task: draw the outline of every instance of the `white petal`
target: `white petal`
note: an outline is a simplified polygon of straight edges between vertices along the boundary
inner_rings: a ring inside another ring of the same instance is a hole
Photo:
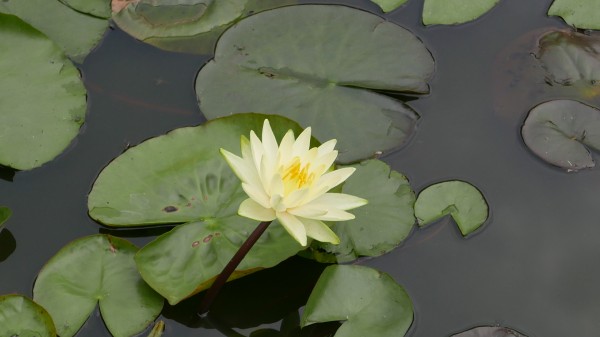
[[[279,195],[283,196],[284,194],[284,184],[281,176],[278,172],[272,176],[269,193],[272,195]]]
[[[303,246],[306,246],[307,242],[306,229],[305,231],[304,225],[299,219],[292,215],[285,212],[276,213],[277,218],[289,234],[297,241]]]
[[[334,209],[329,209],[327,213],[325,215],[319,216],[314,217],[313,219],[327,221],[345,221],[355,219],[354,215],[348,212],[342,210]]]
[[[274,210],[269,208],[265,208],[255,201],[250,198],[243,201],[240,205],[238,212],[239,215],[256,220],[261,221],[271,221],[275,219],[276,215]]]
[[[324,242],[328,242],[334,244],[340,244],[340,239],[325,223],[321,222],[323,221],[300,218],[300,221],[302,221],[305,227],[307,236],[311,237],[319,241]]]
[[[271,165],[274,165],[277,158],[278,149],[278,145],[275,137],[272,130],[268,119],[265,119],[263,125],[262,134],[262,138],[261,138],[264,151],[264,155],[269,161]]]
[[[258,173],[252,163],[247,160],[239,157],[224,149],[220,149],[221,153],[238,178],[243,182],[253,185],[260,184]]]
[[[315,162],[314,166],[315,168],[314,172],[316,176],[320,176],[322,175],[330,169],[338,154],[338,151],[332,151],[321,156],[316,159]]]
[[[250,146],[254,163],[256,168],[260,170],[263,154],[264,152],[262,144],[260,140],[253,131],[251,131],[250,136]]]
[[[288,163],[291,159],[293,154],[293,145],[295,141],[294,134],[292,130],[288,130],[288,132],[284,136],[280,144],[278,153],[279,157],[278,162],[278,166],[284,163]]]
[[[254,200],[261,205],[266,208],[270,207],[270,199],[269,197],[262,188],[262,186],[251,185],[246,183],[242,183],[242,187],[243,189],[250,198]]]
[[[368,203],[367,199],[360,198],[352,195],[340,193],[326,193],[315,199],[305,206],[309,206],[315,204],[323,207],[329,209],[333,208],[343,210],[348,210],[356,208],[364,205]]]
[[[335,187],[346,180],[349,176],[353,174],[356,168],[350,167],[345,167],[322,175],[316,184],[313,192],[316,192],[311,196],[314,198],[321,195],[326,192]]]
[[[311,135],[311,127],[307,127],[298,137],[294,143],[293,146],[293,156],[301,156],[309,150]]]
[[[285,197],[284,203],[288,208],[292,208],[296,207],[305,203],[305,198],[309,195],[310,191],[308,187],[303,187],[303,188],[296,190],[293,191]]]
[[[329,211],[325,208],[314,206],[309,206],[303,205],[301,206],[287,209],[287,212],[293,215],[305,218],[316,219],[320,217],[325,216]]]
[[[337,140],[336,139],[332,139],[322,144],[318,148],[318,152],[319,156],[321,156],[329,152],[333,151],[337,142]]]

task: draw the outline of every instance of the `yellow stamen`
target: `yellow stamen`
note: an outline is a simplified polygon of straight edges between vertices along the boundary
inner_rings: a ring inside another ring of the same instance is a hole
[[[311,184],[315,177],[314,173],[310,173],[310,163],[307,163],[304,167],[297,156],[296,156],[288,167],[281,170],[283,173],[283,178],[285,185],[291,184],[296,186],[296,188],[300,188],[308,184]]]

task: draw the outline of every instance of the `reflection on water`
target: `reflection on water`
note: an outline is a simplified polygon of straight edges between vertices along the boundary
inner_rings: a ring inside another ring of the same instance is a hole
[[[524,146],[518,132],[528,110],[543,98],[562,98],[524,94],[546,84],[532,81],[512,87],[506,85],[517,77],[509,76],[519,57],[529,57],[530,47],[519,51],[520,39],[552,27],[566,29],[564,22],[544,15],[552,0],[529,1],[505,0],[480,20],[456,27],[423,27],[420,22],[421,0],[414,0],[386,17],[412,31],[429,47],[437,63],[430,94],[408,103],[421,115],[416,135],[403,150],[382,158],[395,169],[407,175],[417,192],[434,182],[451,179],[465,180],[480,188],[490,205],[491,216],[482,231],[464,240],[451,220],[446,219],[414,232],[402,247],[384,256],[360,262],[391,274],[408,292],[414,302],[416,315],[409,337],[444,337],[480,325],[510,326],[531,337],[595,336],[600,330],[600,254],[599,197],[600,175],[598,169],[568,175],[533,156]],[[209,57],[164,52],[136,41],[117,30],[109,32],[104,42],[85,62],[82,69],[89,92],[89,108],[86,123],[75,144],[55,160],[34,171],[15,173],[0,169],[0,203],[13,209],[9,230],[0,232],[0,245],[12,242],[12,254],[0,250],[0,294],[16,292],[29,295],[40,267],[66,243],[83,236],[106,231],[87,216],[86,197],[98,172],[129,146],[178,127],[202,124],[194,92],[195,74]],[[249,335],[256,329],[282,330],[277,320],[293,314],[301,305],[311,283],[321,267],[296,258],[273,271],[264,271],[231,283],[215,308],[222,332],[213,323],[206,328],[188,311],[169,306],[165,311],[166,337]],[[125,236],[140,247],[163,230],[141,232],[109,230],[112,235]],[[99,316],[95,314],[78,335],[94,337],[109,336]],[[377,6],[365,0],[336,1],[380,13]]]

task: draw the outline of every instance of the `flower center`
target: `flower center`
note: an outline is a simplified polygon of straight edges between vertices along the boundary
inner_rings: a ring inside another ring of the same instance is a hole
[[[282,172],[282,177],[284,184],[286,194],[293,190],[299,189],[304,186],[312,184],[315,177],[314,173],[310,173],[310,162],[303,165],[298,157],[295,157],[292,161],[290,165],[281,169],[280,172]]]

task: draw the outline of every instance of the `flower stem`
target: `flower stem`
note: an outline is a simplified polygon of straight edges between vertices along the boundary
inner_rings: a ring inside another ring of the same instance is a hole
[[[241,246],[222,271],[217,277],[205,295],[200,305],[199,315],[205,314],[209,309],[223,286],[240,263],[271,223],[273,221],[269,221],[265,222],[261,222]]]

